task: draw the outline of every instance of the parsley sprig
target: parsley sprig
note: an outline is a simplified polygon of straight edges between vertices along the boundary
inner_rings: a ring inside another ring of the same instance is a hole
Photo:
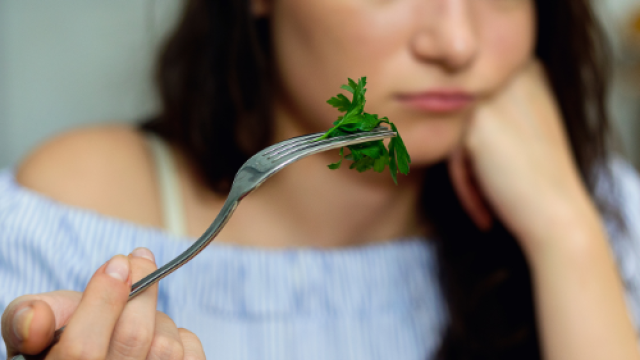
[[[395,125],[386,117],[379,118],[377,114],[364,113],[366,86],[366,77],[362,77],[356,82],[349,77],[347,85],[342,85],[342,89],[346,90],[353,94],[351,101],[341,93],[326,102],[344,113],[333,123],[333,127],[316,140],[351,134],[359,132],[371,131],[382,123],[388,124],[398,135],[390,140],[387,148],[382,140],[374,141],[347,146],[351,153],[344,156],[344,146],[339,150],[340,160],[327,166],[331,169],[339,169],[344,159],[353,161],[349,168],[362,172],[372,169],[377,172],[382,173],[388,164],[393,181],[397,184],[397,173],[408,174],[411,160],[403,141]]]

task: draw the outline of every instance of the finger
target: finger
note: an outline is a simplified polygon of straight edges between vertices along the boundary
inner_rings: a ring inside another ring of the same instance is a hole
[[[205,360],[206,358],[201,342],[195,334],[188,330],[183,328],[178,329],[180,336],[181,340],[184,350],[184,360]]]
[[[12,356],[18,353],[31,354],[36,354],[45,349],[52,340],[55,329],[55,316],[49,305],[40,300],[23,301],[7,317],[6,326],[3,315],[3,336],[7,349],[8,355]]]
[[[473,181],[469,165],[464,154],[464,150],[458,148],[452,155],[449,161],[449,173],[455,191],[460,201],[462,206],[475,224],[481,231],[487,231],[491,229],[493,220],[491,213],[480,195],[477,184]]]
[[[8,355],[13,356],[19,353],[26,354],[37,354],[43,351],[51,342],[54,331],[66,323],[79,304],[81,297],[81,293],[72,291],[56,291],[47,293],[21,296],[12,301],[6,308],[2,316],[2,335],[6,345]]]
[[[131,279],[129,259],[122,255],[117,255],[98,269],[89,282],[83,294],[80,302],[75,312],[71,317],[59,342],[52,349],[50,353],[53,359],[105,358],[107,354],[111,337],[116,323],[126,304],[131,286]]]
[[[130,301],[125,307],[117,323],[112,336],[107,359],[145,359],[151,345],[154,333],[155,324],[158,286],[154,284]],[[136,248],[129,256],[133,283],[138,281],[157,269],[154,257],[151,251],[145,248]]]
[[[512,104],[520,104],[519,109],[523,110],[511,118],[518,123],[524,126],[529,136],[535,135],[543,139],[550,139],[559,145],[568,143],[568,139],[565,127],[561,119],[560,109],[554,96],[553,91],[544,67],[538,60],[531,60],[525,67],[515,82],[514,87],[517,91],[512,91],[507,101]],[[533,105],[533,111],[526,111]]]
[[[153,340],[146,360],[164,360],[183,359],[185,354],[183,344],[181,340],[180,334],[173,320],[167,315],[160,311],[156,311],[156,323]]]

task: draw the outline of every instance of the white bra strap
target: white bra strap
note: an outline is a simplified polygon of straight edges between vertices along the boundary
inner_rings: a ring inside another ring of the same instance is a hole
[[[180,187],[174,160],[167,144],[159,137],[153,134],[148,133],[147,136],[154,161],[156,170],[156,174],[160,192],[161,206],[163,214],[163,223],[166,231],[174,235],[182,237],[186,236],[186,224]]]

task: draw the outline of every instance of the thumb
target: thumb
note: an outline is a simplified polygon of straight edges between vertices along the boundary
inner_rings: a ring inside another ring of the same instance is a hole
[[[493,218],[491,212],[482,197],[478,186],[472,175],[470,165],[463,149],[459,147],[452,155],[449,160],[448,168],[453,187],[463,207],[471,219],[481,231],[487,231],[491,229]]]
[[[43,351],[51,343],[55,330],[64,325],[74,312],[81,299],[81,293],[70,291],[57,291],[48,293],[21,296],[9,304],[2,315],[2,336],[6,344],[8,356],[11,357],[18,354],[37,354]]]

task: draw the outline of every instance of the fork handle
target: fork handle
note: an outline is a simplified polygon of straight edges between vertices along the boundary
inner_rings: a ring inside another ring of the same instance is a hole
[[[129,297],[130,300],[146,289],[173,272],[190,260],[203,250],[217,236],[229,219],[237,207],[239,200],[229,201],[228,199],[224,204],[219,214],[207,230],[201,235],[199,239],[186,250],[163,266],[137,282],[133,285]]]
[[[176,270],[194,257],[203,250],[217,236],[229,219],[237,207],[239,201],[237,197],[230,194],[216,218],[210,226],[197,241],[186,250],[163,266],[132,285],[128,300],[129,301],[154,284]],[[54,336],[50,345],[42,352],[36,355],[26,355],[20,354],[11,358],[11,360],[39,360],[44,359],[53,346],[58,342],[66,326],[63,326],[54,332]],[[236,200],[228,200],[233,197]]]

